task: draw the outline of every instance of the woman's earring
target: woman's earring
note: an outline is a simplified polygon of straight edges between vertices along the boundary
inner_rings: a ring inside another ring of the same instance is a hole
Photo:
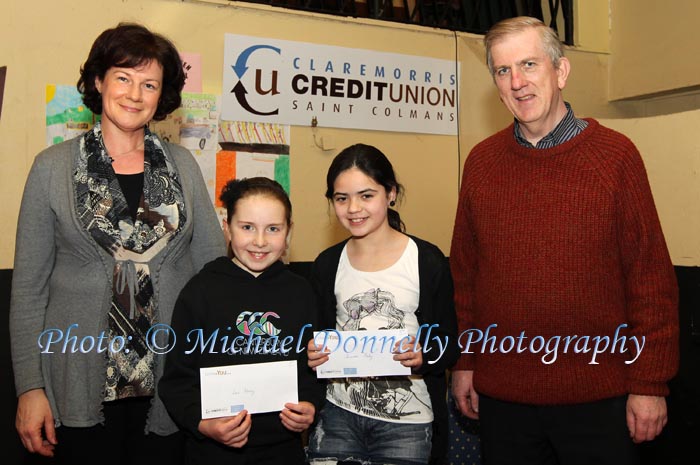
[[[390,206],[393,207],[396,205],[396,202],[393,200],[390,201]]]

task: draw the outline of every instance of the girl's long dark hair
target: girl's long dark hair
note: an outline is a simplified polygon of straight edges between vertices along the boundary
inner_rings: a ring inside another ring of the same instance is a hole
[[[358,169],[377,183],[383,186],[388,194],[394,188],[398,199],[403,195],[404,189],[402,185],[398,183],[392,164],[384,154],[374,146],[363,144],[355,144],[344,149],[333,160],[327,174],[327,189],[325,194],[326,198],[332,201],[334,190],[334,184],[337,177],[343,172],[354,167]],[[397,210],[389,208],[387,213],[389,225],[394,229],[400,232],[405,232],[405,226]]]

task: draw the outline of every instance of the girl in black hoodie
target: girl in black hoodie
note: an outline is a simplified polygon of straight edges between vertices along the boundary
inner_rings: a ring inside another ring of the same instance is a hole
[[[211,262],[184,287],[178,298],[173,315],[172,328],[178,339],[171,338],[171,343],[178,344],[167,355],[164,375],[159,384],[159,393],[172,418],[186,433],[186,461],[190,464],[303,464],[305,458],[300,434],[311,425],[323,395],[323,388],[307,365],[305,348],[316,322],[316,305],[310,285],[302,278],[290,272],[280,260],[287,248],[291,226],[291,204],[286,193],[277,182],[263,177],[231,181],[225,186],[220,197],[227,209],[227,220],[223,226],[226,238],[230,245],[231,258],[221,257]],[[297,360],[299,403],[287,403],[281,412],[250,414],[244,410],[232,417],[202,419],[199,368],[278,361]],[[192,350],[192,335],[189,342],[187,336],[193,330],[200,330],[205,340],[214,335],[204,350]],[[231,343],[236,340],[247,342],[252,329],[260,333],[261,343],[252,345]],[[273,343],[289,336],[295,338],[292,346]]]

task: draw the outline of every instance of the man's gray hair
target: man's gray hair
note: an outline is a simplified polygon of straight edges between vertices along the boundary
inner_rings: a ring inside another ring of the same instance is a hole
[[[547,26],[540,20],[536,18],[525,16],[504,19],[491,27],[484,38],[484,43],[486,50],[487,65],[492,77],[495,72],[492,59],[491,50],[494,44],[510,35],[522,32],[531,28],[535,28],[540,34],[545,53],[549,56],[554,67],[558,69],[560,60],[564,55],[564,48],[556,32],[551,28]]]

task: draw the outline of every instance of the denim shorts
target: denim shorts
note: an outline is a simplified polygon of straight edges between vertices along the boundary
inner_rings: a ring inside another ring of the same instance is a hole
[[[319,415],[319,420],[309,439],[308,456],[311,465],[328,465],[343,461],[353,461],[366,465],[370,464],[395,465],[419,465],[428,463],[431,451],[432,431],[432,423],[414,424],[388,422],[359,415],[341,408],[327,401]]]

